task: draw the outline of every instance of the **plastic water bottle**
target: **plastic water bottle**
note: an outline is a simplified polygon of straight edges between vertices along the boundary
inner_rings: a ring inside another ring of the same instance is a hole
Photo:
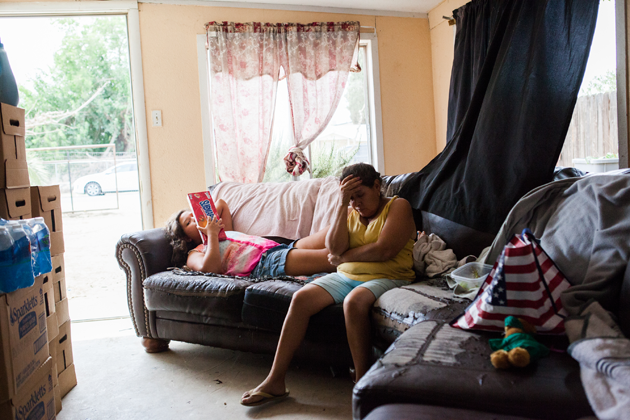
[[[0,102],[15,106],[17,106],[19,102],[19,95],[17,85],[9,63],[8,58],[3,45],[0,40]]]
[[[17,220],[24,230],[28,238],[30,243],[31,257],[31,266],[34,277],[38,277],[42,272],[40,271],[38,257],[39,252],[38,245],[37,237],[34,232],[32,228],[29,224],[27,220]]]
[[[32,229],[36,237],[38,253],[37,260],[37,264],[40,271],[39,275],[50,272],[52,270],[52,266],[50,248],[50,233],[48,228],[44,221],[44,217],[35,217],[37,218],[27,219],[28,223]]]
[[[21,224],[16,221],[9,221],[6,226],[7,226],[14,242],[13,247],[13,259],[14,279],[17,282],[18,288],[24,288],[32,286],[34,283],[34,278],[31,263],[31,248],[29,239]]]
[[[20,286],[14,273],[13,264],[13,250],[14,242],[8,228],[3,225],[0,228],[0,293],[7,293],[16,290]]]

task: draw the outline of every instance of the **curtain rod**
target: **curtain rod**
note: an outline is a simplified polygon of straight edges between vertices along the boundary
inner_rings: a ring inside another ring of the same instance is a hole
[[[372,26],[360,26],[360,29],[368,29],[368,31],[364,31],[360,33],[376,33],[376,28]],[[215,31],[211,31],[207,33],[209,37],[215,37],[217,36],[217,32]]]
[[[443,16],[443,19],[447,20],[450,27],[456,24],[456,22],[453,16]]]

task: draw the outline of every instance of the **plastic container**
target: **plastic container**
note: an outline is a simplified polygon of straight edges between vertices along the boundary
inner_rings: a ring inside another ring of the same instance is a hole
[[[18,289],[32,286],[34,283],[34,278],[31,263],[31,249],[29,239],[21,224],[16,221],[8,221],[6,225],[2,227],[9,232],[13,243],[11,255],[12,259],[11,264],[7,270],[8,276],[0,278],[0,292],[8,293]],[[6,238],[3,246],[6,246]]]
[[[19,102],[19,95],[17,85],[9,63],[7,55],[3,45],[0,40],[0,102],[8,104],[13,106],[17,106]]]
[[[32,228],[29,224],[27,220],[18,220],[17,222],[21,225],[25,232],[29,240],[31,253],[30,255],[31,261],[31,267],[34,278],[35,277],[39,276],[41,273],[39,268],[38,259],[39,250],[38,249],[37,237]]]
[[[8,228],[3,225],[0,228],[0,293],[5,293],[16,290],[19,284],[14,274],[13,263],[13,250],[14,242]]]
[[[470,262],[455,270],[450,275],[463,289],[469,290],[480,287],[483,282],[491,271],[493,266],[475,262]]]
[[[37,258],[37,265],[40,273],[39,275],[50,272],[52,270],[52,266],[50,248],[50,233],[48,228],[44,221],[44,217],[36,217],[31,219],[27,219],[29,225],[32,229],[36,236],[38,253]]]

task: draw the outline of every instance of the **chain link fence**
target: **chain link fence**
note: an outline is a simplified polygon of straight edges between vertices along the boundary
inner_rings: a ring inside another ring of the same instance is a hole
[[[138,191],[139,187],[136,152],[117,152],[114,144],[102,145],[56,147],[27,149],[27,158],[31,185],[59,185],[62,197],[62,212],[94,211],[119,209],[120,203],[119,192],[128,191]]]

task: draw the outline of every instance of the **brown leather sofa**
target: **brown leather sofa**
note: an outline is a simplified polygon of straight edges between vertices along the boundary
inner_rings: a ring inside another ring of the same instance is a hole
[[[454,298],[442,279],[432,279],[389,291],[376,302],[373,313],[375,353],[386,351],[355,387],[353,395],[353,414],[355,419],[404,418],[443,418],[444,410],[452,409],[475,416],[493,412],[499,418],[519,417],[573,419],[593,415],[580,382],[579,365],[565,353],[555,352],[532,367],[519,371],[497,371],[490,365],[488,339],[497,335],[459,331],[451,328],[446,324],[470,302]],[[119,264],[126,271],[129,309],[137,335],[146,339],[151,348],[166,348],[170,339],[238,350],[272,354],[275,350],[279,333],[293,293],[302,286],[299,282],[283,279],[237,279],[214,275],[194,276],[169,269],[172,250],[161,228],[124,235],[117,244],[116,254]],[[335,304],[311,319],[305,340],[295,358],[345,368],[352,363],[346,339],[342,306]],[[491,244],[494,237],[424,212],[416,212],[417,229],[439,234],[459,256],[478,255],[483,248]],[[385,178],[386,195],[395,194],[405,180],[405,175]],[[563,338],[543,341],[561,351],[567,347]],[[626,274],[624,294],[630,308],[630,274]],[[399,410],[406,417],[398,417]]]

